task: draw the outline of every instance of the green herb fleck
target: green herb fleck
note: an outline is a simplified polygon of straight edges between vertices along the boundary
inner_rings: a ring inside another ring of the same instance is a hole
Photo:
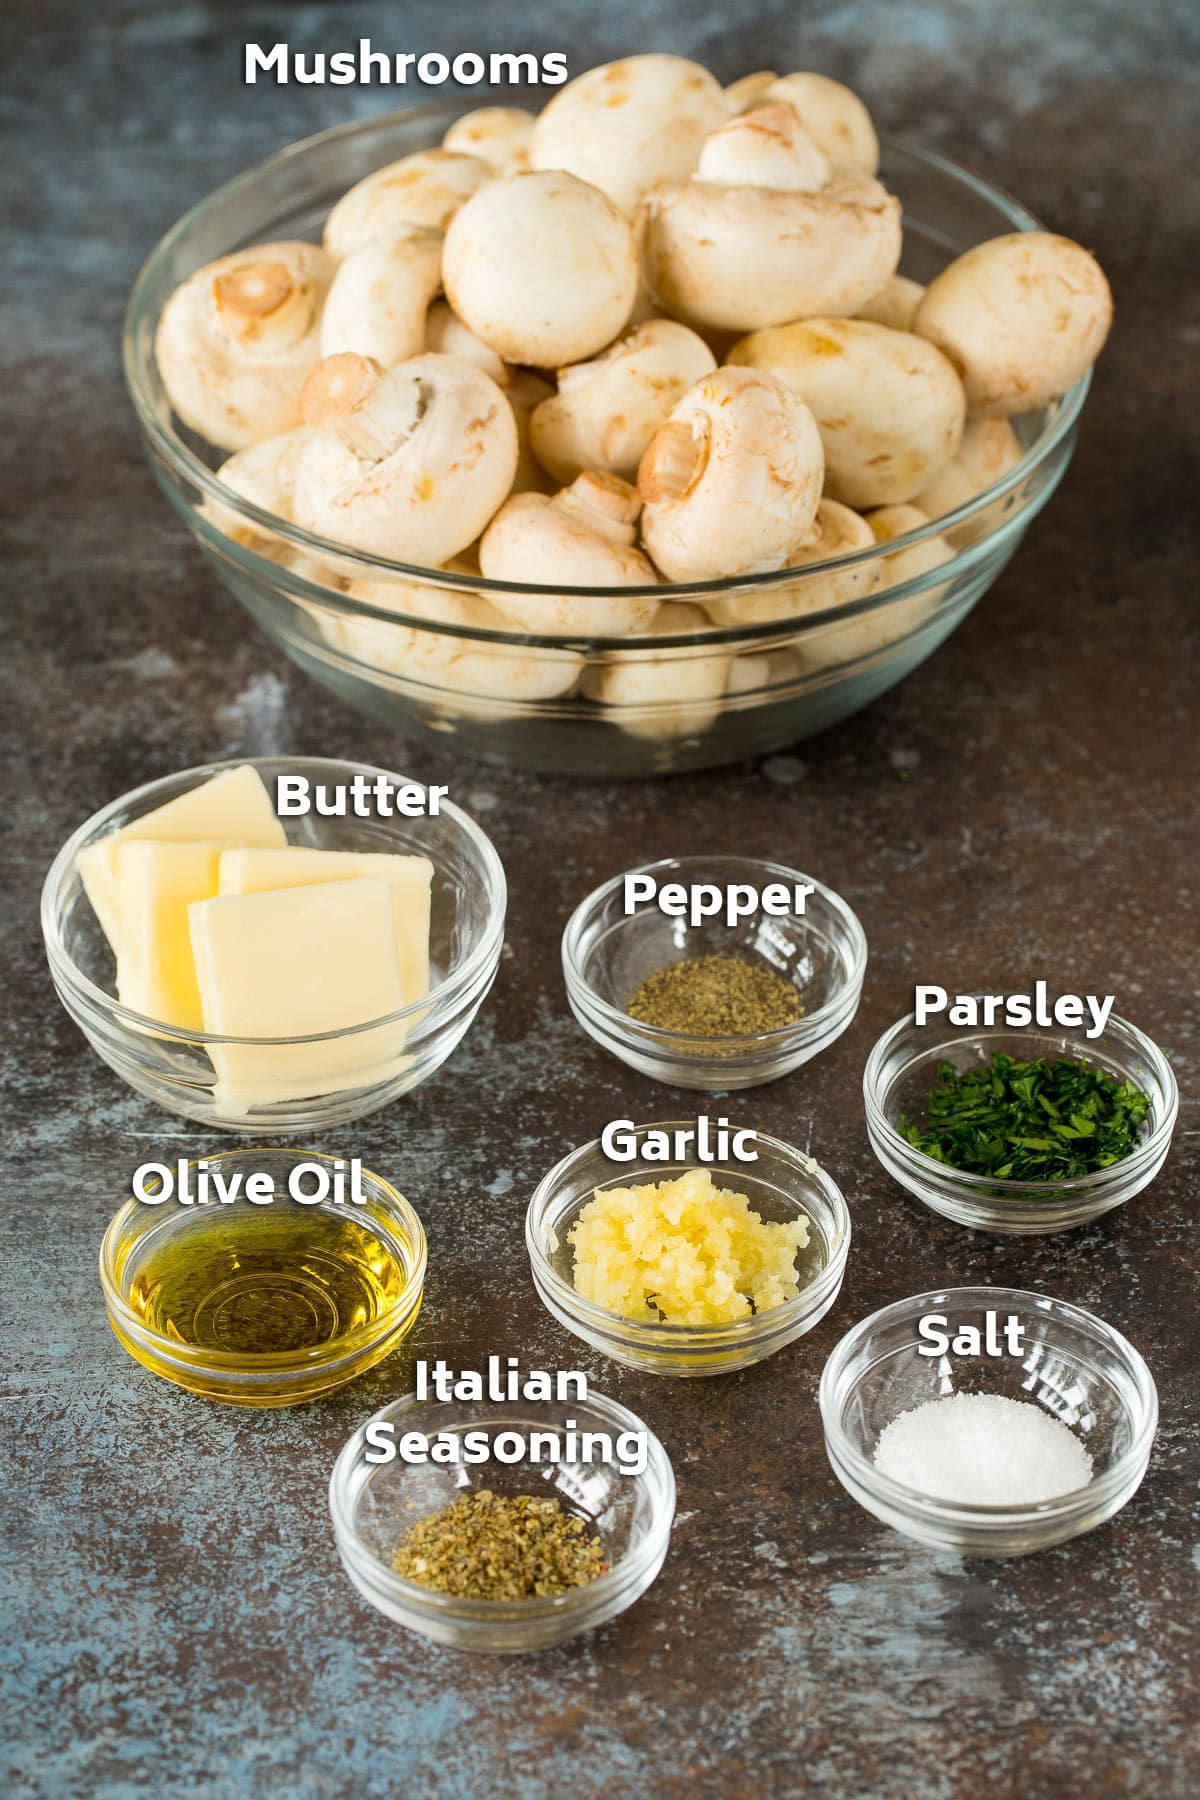
[[[1048,1058],[1022,1063],[996,1051],[988,1065],[976,1065],[960,1073],[949,1060],[941,1062],[920,1126],[901,1116],[898,1128],[908,1143],[928,1157],[965,1172],[1004,1180],[1050,1182],[1076,1178],[1111,1166],[1133,1153],[1149,1113],[1149,1097],[1131,1082],[1118,1083],[1111,1075],[1078,1059]]]

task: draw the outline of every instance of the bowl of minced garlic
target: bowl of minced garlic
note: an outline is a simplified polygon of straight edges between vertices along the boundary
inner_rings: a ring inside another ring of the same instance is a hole
[[[535,1284],[548,1310],[575,1334],[620,1362],[668,1375],[715,1375],[761,1360],[809,1330],[832,1306],[842,1283],[851,1228],[844,1197],[823,1169],[791,1145],[757,1134],[757,1161],[727,1168],[636,1162],[617,1166],[607,1158],[599,1140],[572,1153],[544,1178],[530,1204],[525,1230]],[[641,1147],[665,1128],[645,1127],[631,1135]]]

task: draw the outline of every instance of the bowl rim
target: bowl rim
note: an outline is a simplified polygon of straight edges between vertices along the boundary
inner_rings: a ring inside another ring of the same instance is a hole
[[[1110,1012],[1101,1037],[1106,1037],[1114,1027],[1126,1033],[1133,1047],[1146,1059],[1165,1095],[1162,1115],[1129,1155],[1103,1169],[1057,1181],[1038,1181],[991,1177],[960,1169],[927,1156],[906,1140],[885,1113],[880,1098],[885,1063],[893,1045],[916,1027],[914,1008],[877,1038],[864,1067],[862,1087],[869,1134],[880,1139],[892,1154],[909,1165],[915,1178],[921,1175],[959,1190],[965,1198],[974,1196],[984,1208],[1018,1202],[1051,1207],[1059,1200],[1067,1207],[1090,1194],[1096,1194],[1140,1171],[1164,1152],[1173,1133],[1179,1110],[1179,1084],[1168,1060],[1152,1039],[1123,1017]],[[931,1036],[925,1056],[937,1055],[959,1041],[955,1036]],[[1035,1026],[1015,1027],[999,1025],[974,1029],[1009,1033],[1016,1038],[1043,1029]]]
[[[933,1521],[998,1530],[1024,1527],[1035,1521],[1056,1522],[1078,1513],[1091,1512],[1121,1492],[1133,1471],[1148,1458],[1158,1426],[1158,1389],[1146,1361],[1124,1334],[1084,1307],[1048,1294],[1014,1288],[970,1285],[940,1288],[892,1302],[866,1316],[844,1334],[827,1359],[818,1385],[818,1402],[827,1448],[834,1463],[841,1463],[861,1486],[896,1509]],[[986,1308],[1035,1311],[1064,1317],[1112,1349],[1133,1381],[1143,1413],[1134,1420],[1133,1441],[1109,1469],[1084,1486],[1048,1500],[1015,1507],[949,1501],[904,1484],[885,1474],[850,1441],[842,1426],[835,1388],[849,1361],[871,1331],[887,1324],[900,1324],[937,1305],[946,1307],[957,1302]]]
[[[816,878],[765,857],[696,853],[679,857],[666,857],[628,869],[602,882],[575,907],[562,931],[561,957],[568,993],[579,997],[596,1019],[640,1047],[693,1061],[705,1061],[705,1046],[720,1047],[722,1061],[734,1066],[759,1051],[785,1050],[791,1042],[818,1036],[861,991],[869,958],[866,933],[856,913],[839,893]],[[601,997],[585,976],[579,956],[583,931],[592,916],[630,875],[684,870],[688,864],[717,863],[812,887],[847,931],[851,948],[851,963],[832,998],[789,1024],[746,1036],[704,1037],[646,1024]]]
[[[245,1046],[279,1046],[342,1041],[398,1023],[412,1024],[469,991],[489,965],[497,960],[503,939],[507,908],[507,879],[498,853],[481,825],[446,796],[439,801],[439,811],[461,829],[479,860],[490,898],[488,915],[480,941],[459,967],[417,1000],[389,1013],[355,1025],[303,1036],[237,1037],[174,1026],[134,1011],[85,975],[67,949],[60,928],[58,902],[76,866],[79,853],[89,841],[100,841],[99,825],[122,808],[151,797],[158,790],[189,776],[205,779],[249,764],[261,773],[262,765],[297,765],[384,778],[399,787],[416,786],[427,791],[428,784],[372,765],[339,758],[281,754],[224,759],[170,772],[146,782],[109,802],[81,823],[60,848],[45,877],[41,897],[41,928],[51,972],[69,986],[74,997],[138,1034],[194,1045]]]
[[[603,1155],[601,1138],[592,1139],[564,1155],[540,1180],[525,1211],[525,1239],[536,1286],[544,1286],[565,1311],[607,1338],[637,1338],[669,1355],[673,1349],[695,1353],[735,1350],[766,1336],[773,1336],[807,1314],[842,1286],[853,1235],[850,1211],[840,1186],[820,1163],[795,1146],[764,1132],[755,1132],[756,1145],[766,1147],[809,1180],[835,1219],[828,1262],[794,1297],[773,1308],[738,1320],[695,1324],[629,1318],[584,1298],[555,1268],[544,1248],[542,1216],[572,1170],[591,1156]],[[676,1160],[648,1167],[660,1182],[699,1166],[720,1173],[720,1165]],[[633,1125],[635,1137],[651,1130],[695,1129],[694,1120],[651,1121]],[[627,1165],[629,1183],[636,1181],[644,1166],[636,1158]],[[805,1211],[802,1199],[794,1199],[797,1212]]]
[[[397,1300],[377,1319],[302,1352],[245,1353],[210,1349],[170,1337],[152,1328],[129,1306],[117,1268],[116,1255],[128,1223],[141,1218],[166,1224],[161,1208],[150,1208],[133,1196],[121,1204],[109,1222],[101,1242],[98,1260],[101,1285],[111,1321],[144,1346],[172,1363],[184,1363],[189,1370],[241,1375],[249,1385],[257,1378],[292,1373],[300,1377],[331,1363],[339,1363],[387,1338],[394,1326],[406,1318],[423,1293],[428,1261],[427,1239],[421,1220],[412,1205],[391,1182],[364,1167],[360,1175],[371,1187],[366,1205],[361,1207],[322,1202],[305,1210],[381,1224],[390,1236],[402,1236],[411,1246],[411,1271]],[[332,1164],[340,1159],[326,1153],[273,1145],[229,1149],[187,1162],[188,1169],[195,1170],[200,1162],[259,1161],[264,1158]],[[166,1203],[186,1215],[176,1221],[176,1230],[190,1223],[205,1208],[182,1208],[174,1201]]]
[[[154,344],[144,360],[139,354],[139,326],[150,310],[149,294],[179,243],[207,214],[270,178],[291,163],[340,140],[384,134],[410,122],[450,122],[463,112],[462,95],[341,123],[286,145],[203,196],[158,241],[136,276],[124,319],[122,354],[125,377],[139,422],[153,449],[175,476],[183,476],[213,506],[237,517],[259,535],[271,535],[309,557],[354,568],[356,580],[379,578],[477,596],[540,593],[543,586],[454,573],[366,554],[297,526],[253,504],[218,479],[157,407],[149,376]],[[895,539],[846,555],[756,575],[630,588],[545,588],[569,598],[637,597],[675,600],[752,591],[759,593],[882,558],[959,528],[1021,485],[1075,427],[1090,385],[1090,370],[1047,407],[1043,429],[1010,470],[959,507]],[[610,649],[693,647],[698,637],[716,646],[771,634],[771,625],[815,630],[833,621],[845,622],[911,595],[930,584],[927,574],[832,607],[759,626],[711,627],[680,635],[587,636],[451,627],[408,613],[383,609],[287,572],[307,593],[351,617],[373,618],[497,644],[558,648],[583,644]],[[1040,219],[1004,190],[910,138],[883,135],[884,152],[906,158],[953,181],[1005,215],[1011,231],[1044,231]],[[937,567],[940,581],[951,582],[1010,534],[1024,517],[1024,510],[998,520],[992,529]],[[466,111],[489,103],[489,95],[481,92]],[[237,541],[213,527],[214,536],[224,544]],[[263,558],[277,581],[280,565]]]
[[[403,1578],[366,1545],[354,1522],[350,1489],[369,1427],[379,1421],[399,1419],[417,1408],[438,1404],[410,1392],[384,1405],[352,1433],[338,1452],[329,1479],[328,1502],[338,1548],[383,1590],[417,1614],[478,1624],[539,1623],[567,1613],[592,1611],[607,1600],[618,1601],[666,1551],[674,1523],[677,1489],[671,1461],[657,1434],[626,1406],[593,1389],[589,1381],[586,1402],[613,1426],[646,1434],[647,1468],[639,1474],[620,1478],[644,1484],[652,1499],[652,1518],[644,1539],[634,1550],[626,1552],[607,1572],[583,1586],[552,1595],[496,1600],[449,1595]],[[509,1415],[488,1421],[497,1429],[525,1418],[540,1408],[555,1407],[557,1420],[563,1413],[558,1402],[515,1401],[511,1402],[458,1402],[458,1406]]]

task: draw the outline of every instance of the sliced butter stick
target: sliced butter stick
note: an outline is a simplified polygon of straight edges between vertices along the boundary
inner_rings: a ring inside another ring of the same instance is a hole
[[[427,858],[386,852],[344,852],[301,847],[277,849],[239,848],[225,851],[220,860],[219,894],[240,895],[334,881],[368,878],[386,879],[391,888],[397,959],[406,1004],[422,998],[429,990],[430,895],[433,865]]]
[[[217,896],[220,859],[224,844],[200,842],[151,842],[129,839],[116,846],[117,894],[122,926],[117,956],[117,991],[121,1004],[165,1024],[198,1031],[204,1027],[190,936],[188,907],[192,903]]]
[[[120,842],[130,839],[157,841],[211,841],[269,847],[286,845],[286,834],[277,817],[267,789],[257,771],[248,764],[222,772],[84,849],[77,859],[82,884],[115,955],[120,952],[120,920],[116,856]]]
[[[190,933],[206,1031],[224,1037],[310,1038],[323,1033],[344,1033],[318,1042],[265,1045],[209,1045],[218,1079],[214,1097],[218,1110],[232,1117],[256,1106],[338,1092],[390,1079],[403,1068],[404,1025],[382,1025],[365,1031],[351,1029],[400,1009],[406,1002],[397,964],[391,888],[383,879],[358,879],[204,900],[189,907]]]

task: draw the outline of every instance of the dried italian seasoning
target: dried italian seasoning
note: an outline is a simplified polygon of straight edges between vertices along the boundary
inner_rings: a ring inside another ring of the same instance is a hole
[[[404,1578],[455,1597],[507,1600],[556,1595],[586,1585],[610,1569],[601,1540],[581,1518],[564,1512],[557,1498],[498,1494],[484,1488],[461,1497],[448,1508],[416,1521],[395,1553],[393,1568]]]
[[[794,984],[765,965],[731,953],[715,953],[668,964],[643,980],[625,1005],[629,1016],[653,1027],[699,1037],[745,1037],[785,1027],[798,1021],[804,1010]]]

